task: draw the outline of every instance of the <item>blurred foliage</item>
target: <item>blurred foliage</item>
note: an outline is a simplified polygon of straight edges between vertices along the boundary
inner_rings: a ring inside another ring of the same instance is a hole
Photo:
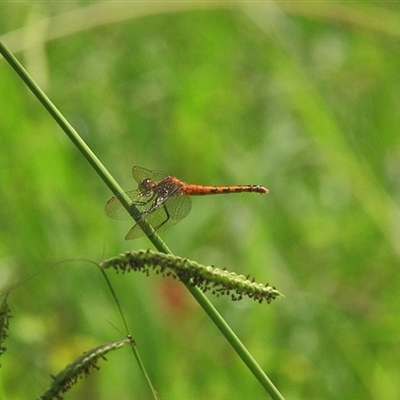
[[[285,397],[314,399],[398,399],[400,395],[399,325],[400,187],[400,8],[398,3],[290,3],[92,2],[0,3],[0,39],[10,48],[126,190],[136,188],[130,172],[133,165],[166,171],[188,182],[210,184],[262,184],[270,189],[269,196],[244,195],[195,198],[191,215],[162,236],[175,254],[273,283],[287,297],[268,306],[246,301],[212,300]],[[123,324],[100,272],[84,259],[99,261],[122,251],[150,247],[145,239],[127,243],[122,239],[132,224],[107,220],[103,205],[111,194],[3,59],[0,65],[0,162],[3,202],[0,211],[0,283],[2,290],[34,273],[44,271],[18,287],[8,298],[12,313],[6,351],[1,360],[0,398],[10,399],[34,398],[44,392],[52,375],[89,348],[124,336]],[[173,281],[131,274],[110,276],[143,361],[161,398],[224,399],[265,398],[265,393],[182,286]],[[151,396],[129,350],[112,353],[107,364],[74,387],[65,398],[149,398]]]

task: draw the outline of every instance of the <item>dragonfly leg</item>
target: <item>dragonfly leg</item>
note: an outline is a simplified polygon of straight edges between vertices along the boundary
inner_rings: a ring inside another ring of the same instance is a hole
[[[164,210],[166,215],[166,219],[159,224],[155,227],[154,228],[155,231],[162,227],[170,218],[170,215],[166,206],[165,205],[164,203],[163,206],[162,206]]]

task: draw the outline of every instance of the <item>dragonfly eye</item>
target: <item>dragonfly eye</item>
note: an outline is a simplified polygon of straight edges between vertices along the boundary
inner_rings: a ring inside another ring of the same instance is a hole
[[[139,183],[138,188],[141,193],[146,194],[151,191],[154,185],[154,182],[149,178],[148,178],[141,180]]]

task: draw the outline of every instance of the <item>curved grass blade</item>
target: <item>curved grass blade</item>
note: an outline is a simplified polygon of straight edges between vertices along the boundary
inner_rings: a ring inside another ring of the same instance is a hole
[[[131,349],[141,372],[146,380],[149,387],[155,400],[159,399],[157,391],[156,391],[148,373],[142,361],[136,346],[134,346],[132,341]],[[126,319],[119,301],[115,291],[113,287],[104,270],[100,270],[105,280],[118,309],[122,320],[125,327],[126,332],[129,332],[129,328]],[[130,333],[128,333],[127,337],[131,337]]]

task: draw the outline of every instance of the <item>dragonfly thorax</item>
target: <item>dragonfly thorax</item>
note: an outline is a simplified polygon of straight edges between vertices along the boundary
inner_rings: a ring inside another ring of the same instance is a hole
[[[138,185],[138,189],[141,193],[143,195],[147,196],[151,194],[155,184],[153,180],[149,178],[147,178],[142,180],[141,180]]]

